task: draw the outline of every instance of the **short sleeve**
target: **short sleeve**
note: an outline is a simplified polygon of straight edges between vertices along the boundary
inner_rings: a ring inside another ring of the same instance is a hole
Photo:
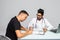
[[[21,29],[21,25],[20,22],[16,21],[13,22],[13,23],[15,30],[20,30]]]

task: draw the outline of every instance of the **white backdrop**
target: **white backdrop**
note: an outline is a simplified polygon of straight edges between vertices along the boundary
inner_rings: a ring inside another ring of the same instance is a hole
[[[31,15],[25,20],[27,21],[23,21],[25,22],[21,24],[24,25],[26,27],[27,27],[30,20],[34,17],[36,17],[37,10],[40,8],[44,9],[45,11],[45,16],[51,24],[55,27],[57,27],[60,22],[60,0],[0,0],[0,34],[4,33],[2,34],[4,34],[8,23],[11,18],[17,15],[18,15],[19,11],[21,10],[25,10]]]

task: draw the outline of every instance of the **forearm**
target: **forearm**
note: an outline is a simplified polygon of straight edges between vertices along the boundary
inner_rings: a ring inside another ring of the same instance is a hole
[[[24,37],[33,33],[32,32],[30,29],[30,31],[26,31],[26,32],[21,34],[20,38]]]
[[[31,32],[33,31],[28,31],[22,32],[19,30],[17,30],[15,31],[18,38],[21,38],[26,36],[33,33]]]
[[[28,33],[26,31],[25,33],[21,33],[20,38],[22,38],[28,35]]]
[[[21,29],[22,30],[28,31],[28,29],[22,26]]]

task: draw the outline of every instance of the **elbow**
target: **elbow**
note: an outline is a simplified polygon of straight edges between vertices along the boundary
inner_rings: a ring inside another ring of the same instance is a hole
[[[19,35],[16,37],[21,38],[22,38],[22,35]]]

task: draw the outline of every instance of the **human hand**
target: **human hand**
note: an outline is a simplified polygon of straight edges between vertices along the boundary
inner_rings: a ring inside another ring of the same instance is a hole
[[[43,31],[46,32],[47,30],[46,26],[44,29],[43,27]]]
[[[26,33],[31,34],[32,34],[32,30],[30,30]]]

